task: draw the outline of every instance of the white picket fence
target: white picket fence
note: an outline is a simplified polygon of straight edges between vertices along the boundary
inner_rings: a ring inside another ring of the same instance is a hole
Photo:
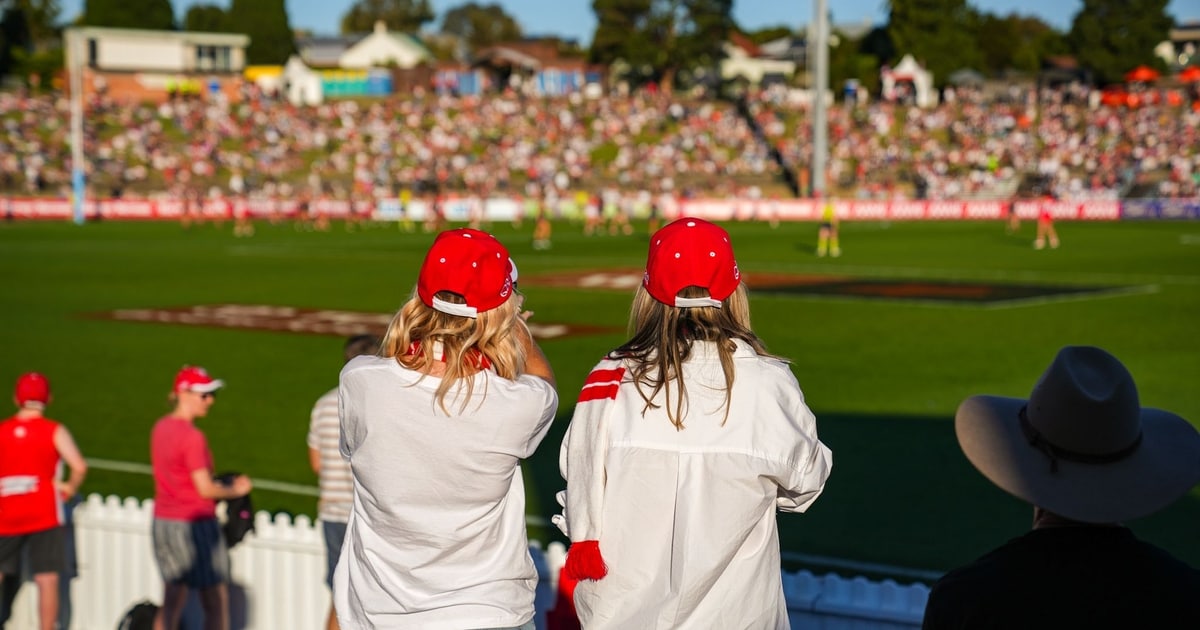
[[[307,516],[291,517],[258,512],[253,533],[232,550],[231,627],[235,630],[321,630],[331,599],[324,583],[324,545],[320,528]],[[69,630],[112,630],[129,607],[142,600],[160,601],[163,587],[151,552],[150,533],[153,501],[92,495],[74,511],[78,575],[70,583],[72,614]],[[929,588],[922,584],[900,585],[888,580],[877,582],[861,577],[846,579],[832,574],[819,576],[803,571],[783,574],[783,584],[793,628],[824,630],[881,630],[920,627]],[[563,544],[553,541],[544,549],[535,541],[530,548],[541,577],[537,597],[537,627],[543,630],[545,612],[554,605],[559,571],[567,555]],[[36,628],[36,589],[28,582],[20,591],[7,629],[23,630]],[[200,628],[194,621],[197,605],[193,601],[184,628]]]

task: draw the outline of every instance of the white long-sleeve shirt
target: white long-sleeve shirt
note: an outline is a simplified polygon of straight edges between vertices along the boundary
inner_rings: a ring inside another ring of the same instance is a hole
[[[807,407],[799,385],[785,363],[758,356],[748,344],[737,342],[730,412],[724,426],[724,379],[714,342],[698,342],[683,369],[688,398],[683,430],[677,430],[662,407],[647,410],[622,361],[600,361],[587,380],[561,449],[560,466],[566,482],[564,518],[555,519],[572,542],[596,540],[608,572],[602,579],[580,581],[573,596],[581,620],[587,629],[786,629],[789,623],[782,589],[776,510],[803,512],[819,496],[833,464],[830,450],[818,440],[814,416]],[[665,403],[661,392],[655,403]]]
[[[557,408],[557,393],[547,381],[527,374],[509,381],[488,370],[477,373],[473,397],[462,412],[452,389],[446,400],[452,415],[447,416],[433,399],[440,378],[428,376],[418,382],[419,374],[400,366],[394,359],[363,356],[345,365],[340,380],[341,451],[352,467],[354,499],[346,536],[334,578],[334,603],[342,628],[419,628],[423,630],[516,627],[533,618],[537,574],[529,553],[525,522],[525,496],[519,461],[531,455],[544,437]]]

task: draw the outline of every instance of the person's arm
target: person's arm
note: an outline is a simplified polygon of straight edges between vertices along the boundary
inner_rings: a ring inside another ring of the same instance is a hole
[[[88,466],[69,431],[63,425],[59,425],[55,431],[53,438],[55,447],[60,457],[67,465],[69,469],[69,474],[66,481],[56,480],[55,484],[64,500],[69,499],[77,493],[86,476]]]
[[[320,474],[321,464],[321,459],[319,450],[310,446],[308,449],[308,453],[310,466],[314,473]]]
[[[545,355],[536,342],[534,341],[527,325],[521,320],[514,324],[519,342],[525,350],[526,360],[525,373],[546,380],[551,386],[556,387],[556,380],[552,369]]]
[[[214,500],[225,500],[241,497],[249,493],[252,488],[252,483],[246,475],[238,475],[229,486],[222,485],[214,480],[210,471],[206,469],[192,470],[192,480],[197,492],[202,498]]]

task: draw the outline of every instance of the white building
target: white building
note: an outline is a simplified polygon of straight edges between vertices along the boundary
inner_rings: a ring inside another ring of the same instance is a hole
[[[937,103],[937,94],[933,87],[933,74],[916,62],[911,54],[906,54],[894,68],[889,68],[885,66],[881,72],[882,86],[882,98],[887,101],[899,101],[910,102],[919,107],[934,107]]]
[[[85,93],[102,86],[115,98],[141,99],[164,97],[171,91],[206,93],[231,90],[230,83],[240,75],[246,65],[245,52],[251,38],[244,34],[161,31],[92,27],[67,28],[66,39],[77,38],[81,62],[85,70]]]
[[[413,37],[407,34],[389,32],[383,21],[377,21],[372,33],[351,46],[341,55],[338,66],[344,69],[364,69],[394,66],[400,68],[412,68],[424,62],[432,62],[433,58],[428,49]]]

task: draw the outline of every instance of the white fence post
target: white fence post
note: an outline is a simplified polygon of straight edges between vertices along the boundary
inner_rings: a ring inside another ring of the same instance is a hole
[[[324,582],[325,562],[322,532],[308,516],[255,514],[255,530],[231,551],[231,629],[236,630],[322,630],[331,601]],[[131,605],[145,599],[157,603],[162,599],[162,583],[153,559],[150,532],[154,501],[90,495],[74,512],[78,575],[71,583],[73,613],[70,630],[112,630]],[[832,630],[885,630],[920,627],[929,590],[924,584],[899,585],[890,580],[875,582],[862,577],[847,579],[831,574],[818,577],[807,571],[782,574],[783,588],[793,627]],[[559,575],[568,551],[560,541],[545,545],[531,540],[530,551],[539,574],[536,623],[539,630],[546,629],[545,614],[555,603]],[[35,587],[27,582],[16,601],[9,627],[21,630],[37,628]],[[195,627],[185,619],[185,628]]]

